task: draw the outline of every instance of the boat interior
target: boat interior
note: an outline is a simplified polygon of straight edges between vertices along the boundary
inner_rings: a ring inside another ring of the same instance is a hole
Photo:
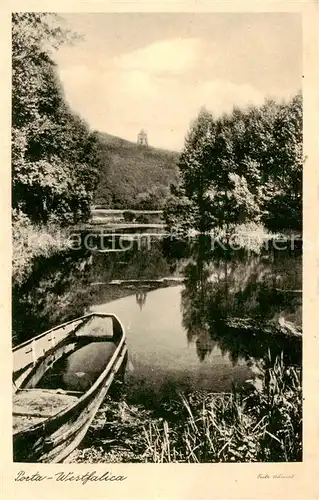
[[[55,415],[71,405],[89,389],[106,367],[116,348],[116,338],[111,317],[92,316],[79,325],[69,334],[55,345],[53,345],[55,338],[49,348],[37,359],[33,359],[31,366],[27,366],[23,373],[17,373],[13,381],[13,432],[16,433],[27,429]]]

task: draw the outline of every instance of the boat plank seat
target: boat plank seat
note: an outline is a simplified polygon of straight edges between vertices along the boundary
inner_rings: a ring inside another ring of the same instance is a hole
[[[14,432],[18,432],[36,424],[56,414],[67,407],[78,399],[78,397],[67,393],[59,392],[55,390],[46,390],[33,389],[29,390],[21,390],[16,393],[13,398],[13,426]]]
[[[113,338],[113,323],[112,318],[98,317],[94,316],[89,318],[86,322],[77,329],[76,335],[77,337],[86,336],[94,337],[99,338],[97,337],[109,338]]]

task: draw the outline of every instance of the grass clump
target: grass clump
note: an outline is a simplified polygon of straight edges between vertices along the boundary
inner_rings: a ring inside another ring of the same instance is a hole
[[[128,404],[123,400],[117,401],[113,401],[109,395],[103,406],[98,413],[82,444],[80,449],[75,450],[70,457],[70,462],[83,463],[118,463],[145,462],[145,438],[142,431],[144,423],[152,420],[151,411],[145,409],[142,405]]]
[[[250,390],[235,391],[228,395],[209,395],[198,397],[180,395],[184,411],[181,411],[181,417],[176,425],[169,425],[168,421],[160,422],[150,422],[144,429],[147,446],[147,461],[158,462],[284,462],[302,461],[302,398],[300,373],[296,368],[284,366],[282,358],[277,358],[273,366],[264,370],[262,384]]]
[[[302,394],[300,369],[284,365],[283,357],[277,357],[274,362],[268,361],[262,368],[257,382],[244,388],[225,394],[193,392],[186,395],[181,393],[174,398],[162,405],[163,411],[161,416],[159,410],[146,409],[142,404],[133,405],[123,401],[116,402],[109,399],[101,411],[82,447],[73,454],[72,460],[76,462],[143,462],[162,463],[169,462],[192,463],[215,462],[293,462],[302,460]]]

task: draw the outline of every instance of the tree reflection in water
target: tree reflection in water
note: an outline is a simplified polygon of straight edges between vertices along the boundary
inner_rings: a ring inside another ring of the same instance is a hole
[[[92,263],[92,255],[88,252],[65,251],[47,258],[39,258],[35,260],[32,271],[26,280],[19,286],[14,286],[12,296],[12,314],[13,342],[17,344],[36,335],[49,328],[83,315],[87,310],[87,304],[83,299],[83,289],[88,286],[89,273]]]
[[[291,261],[292,256],[273,253],[250,254],[243,250],[238,251],[217,249],[212,250],[209,237],[201,236],[192,241],[190,256],[184,269],[185,281],[181,296],[182,323],[187,333],[188,342],[195,342],[198,358],[203,361],[212,351],[216,344],[224,354],[229,353],[232,361],[235,365],[241,358],[251,363],[268,356],[268,351],[274,356],[283,352],[286,359],[293,364],[301,362],[301,343],[292,338],[280,337],[260,332],[250,333],[243,329],[230,327],[231,318],[249,318],[262,325],[270,321],[277,321],[281,317],[300,325],[301,321],[301,294],[290,292],[293,287],[300,288],[301,274],[301,262],[300,255],[296,255],[295,263]],[[289,272],[285,272],[285,263],[289,268]]]
[[[283,351],[291,363],[299,363],[301,358],[300,346],[295,340],[264,334],[244,331],[229,325],[229,318],[247,318],[261,323],[282,317],[301,326],[301,294],[293,292],[301,288],[301,256],[299,251],[290,252],[266,250],[257,255],[243,250],[238,251],[224,250],[218,246],[212,250],[210,238],[202,236],[188,241],[160,240],[154,241],[150,248],[133,248],[126,252],[116,253],[91,253],[87,251],[73,251],[61,253],[46,259],[38,259],[34,264],[32,272],[28,278],[21,286],[13,288],[13,329],[16,335],[14,342],[18,343],[46,329],[83,314],[93,305],[103,304],[132,294],[142,314],[147,308],[146,293],[163,286],[153,280],[169,276],[185,277],[181,292],[181,319],[189,343],[195,343],[198,358],[203,362],[212,352],[217,345],[224,354],[229,353],[233,364],[242,358],[249,363],[268,355],[268,349],[274,355]],[[149,285],[110,285],[111,280],[135,280],[148,281]]]

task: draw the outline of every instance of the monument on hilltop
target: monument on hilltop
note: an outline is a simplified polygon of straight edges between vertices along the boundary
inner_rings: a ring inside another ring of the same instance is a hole
[[[137,144],[143,146],[148,146],[148,140],[147,133],[143,130],[145,129],[141,129],[137,136]]]

